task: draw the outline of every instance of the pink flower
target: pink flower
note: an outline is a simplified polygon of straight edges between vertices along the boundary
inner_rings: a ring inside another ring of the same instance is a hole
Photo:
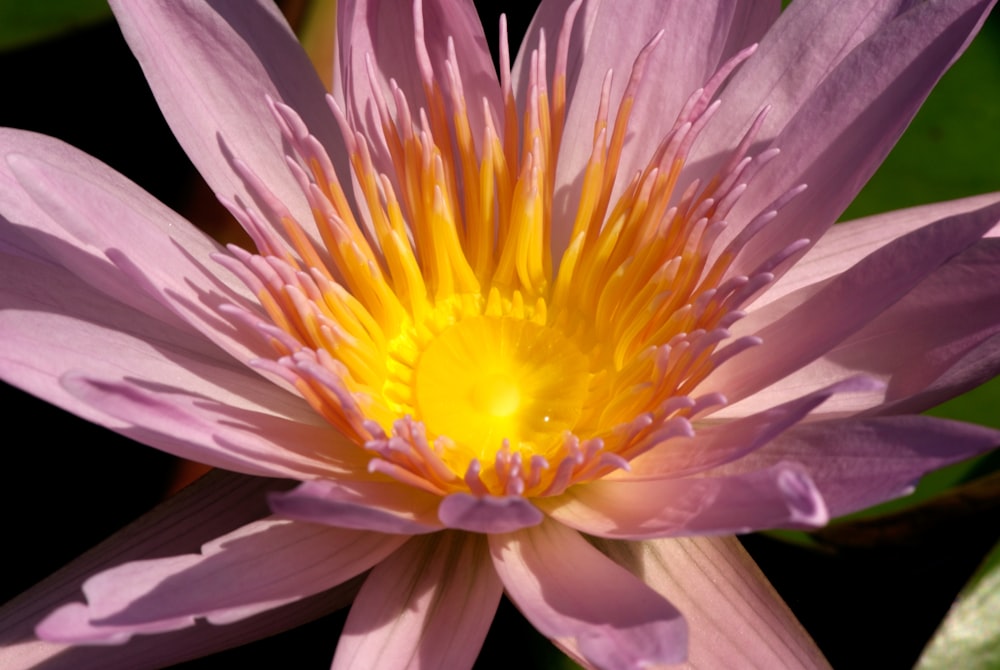
[[[543,2],[513,68],[503,51],[498,82],[472,5],[439,0],[409,7],[361,0],[339,6],[339,77],[330,103],[292,35],[269,2],[116,2],[114,11],[180,143],[257,245],[256,253],[217,245],[115,172],[54,139],[6,130],[0,179],[3,377],[33,394],[157,448],[251,477],[221,475],[196,487],[149,527],[97,556],[81,601],[59,607],[38,624],[38,637],[62,644],[133,644],[101,650],[94,662],[156,665],[251,638],[346,602],[364,572],[333,667],[470,666],[504,592],[539,630],[585,666],[614,668],[689,661],[705,667],[824,665],[823,659],[732,538],[718,537],[772,527],[805,527],[904,493],[922,473],[997,445],[997,431],[913,415],[996,374],[1000,364],[1000,246],[986,236],[1000,222],[1000,195],[989,195],[830,227],[898,137],[935,82],[976,32],[994,2],[796,2],[780,18],[778,2]],[[9,662],[30,663],[58,648],[24,640],[7,648]]]

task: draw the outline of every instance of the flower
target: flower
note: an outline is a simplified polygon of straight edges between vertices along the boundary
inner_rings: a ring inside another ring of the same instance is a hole
[[[778,18],[778,3],[543,3],[513,67],[503,50],[498,82],[472,6],[441,0],[400,7],[351,1],[339,7],[339,75],[330,104],[290,32],[267,3],[114,2],[116,16],[181,144],[255,243],[256,251],[219,247],[111,170],[53,139],[4,130],[3,211],[3,378],[78,414],[156,447],[254,478],[222,479],[240,495],[262,495],[268,477],[302,482],[268,496],[271,515],[252,504],[192,535],[150,539],[184,548],[103,570],[83,583],[87,602],[63,605],[38,624],[39,637],[65,643],[116,643],[175,630],[204,641],[200,617],[244,634],[262,611],[315,611],[317,595],[370,570],[353,605],[334,664],[470,666],[504,591],[536,627],[577,660],[594,667],[634,667],[655,663],[822,665],[823,660],[730,540],[710,537],[773,527],[806,527],[905,492],[919,474],[998,444],[996,431],[912,415],[989,377],[1000,367],[996,243],[984,239],[1000,220],[998,195],[927,207],[829,228],[883,157],[935,82],[981,25],[993,2],[829,3],[800,0]],[[192,492],[200,520],[210,518],[216,487]],[[187,554],[216,525],[223,535]]]

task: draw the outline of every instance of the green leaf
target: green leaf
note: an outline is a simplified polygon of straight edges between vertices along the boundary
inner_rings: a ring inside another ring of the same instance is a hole
[[[995,624],[1000,620],[1000,543],[993,549],[960,595],[923,653],[915,670],[953,670],[958,667],[967,670],[986,670],[1000,667],[1000,631]]]
[[[24,0],[0,0],[0,50],[8,50],[26,45],[67,32],[94,24],[111,16],[107,0],[46,0],[42,2],[32,2]]]

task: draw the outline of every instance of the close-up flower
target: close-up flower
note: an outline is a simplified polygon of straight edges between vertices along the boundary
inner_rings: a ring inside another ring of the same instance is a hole
[[[823,656],[733,536],[765,529],[816,529],[834,518],[908,493],[924,473],[1000,446],[1000,431],[919,413],[997,376],[1000,354],[1000,193],[929,205],[833,225],[889,152],[934,86],[981,28],[995,0],[823,0],[706,2],[542,1],[514,59],[502,19],[497,68],[473,4],[454,0],[339,2],[333,87],[329,94],[285,20],[269,0],[112,2],[115,17],[178,141],[252,244],[222,246],[117,172],[55,138],[0,129],[0,376],[10,384],[138,442],[217,469],[140,525],[72,566],[56,585],[9,608],[0,654],[4,667],[158,667],[248,641],[349,605],[333,668],[472,667],[503,596],[544,636],[585,667],[827,667]]]

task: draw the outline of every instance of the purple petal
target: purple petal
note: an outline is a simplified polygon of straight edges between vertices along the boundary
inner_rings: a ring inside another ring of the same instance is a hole
[[[161,0],[139,3],[115,0],[111,5],[128,44],[139,61],[159,105],[175,136],[216,194],[230,201],[254,202],[240,179],[232,170],[230,154],[246,163],[306,229],[315,232],[311,211],[285,163],[285,153],[278,127],[265,99],[269,96],[294,108],[328,151],[342,180],[348,180],[348,157],[336,124],[325,103],[325,89],[299,43],[272,1],[220,0],[209,3],[186,0]]]
[[[504,533],[536,525],[543,520],[543,514],[529,501],[518,496],[497,497],[493,496],[478,497],[463,493],[453,493],[442,500],[438,509],[438,515],[441,521],[446,527],[480,533]]]
[[[136,633],[170,631],[194,625],[197,617],[219,625],[234,622],[336,586],[373,566],[403,544],[404,537],[344,530],[271,518],[253,522],[202,546],[201,553],[125,563],[86,579],[82,588],[89,604],[71,603],[50,614],[35,630],[40,637],[54,642],[121,643]]]
[[[539,506],[554,519],[588,534],[611,538],[636,539],[676,536],[736,534],[771,528],[814,528],[825,524],[829,518],[824,500],[806,469],[792,462],[779,462],[770,468],[753,470],[740,468],[739,473],[727,476],[638,481],[618,480],[595,481],[569,489],[565,495],[539,502]]]
[[[81,584],[88,575],[120,563],[191,551],[212,538],[266,515],[265,491],[283,488],[287,483],[238,475],[217,470],[210,473],[125,529],[0,609],[0,666],[12,668],[72,668],[80,670],[130,670],[163,667],[242,644],[303,624],[347,604],[357,586],[352,583],[276,610],[267,617],[256,617],[224,627],[200,626],[173,633],[137,638],[127,645],[114,647],[72,647],[36,640],[33,629],[41,618],[57,606],[78,595]]]
[[[700,537],[652,540],[637,542],[597,540],[597,546],[611,558],[637,576],[676,606],[683,614],[689,625],[688,668],[829,668],[828,664],[809,636],[737,540],[731,537]]]
[[[694,440],[672,441],[654,448],[631,461],[629,470],[620,477],[629,480],[681,477],[740,458],[757,449],[800,421],[835,394],[879,390],[883,386],[864,377],[842,381],[797,399],[736,420],[698,428]]]
[[[729,215],[730,221],[749,221],[793,187],[806,183],[809,188],[781,209],[775,219],[745,247],[733,267],[734,274],[747,273],[798,239],[817,240],[837,218],[886,156],[939,78],[972,40],[993,4],[993,0],[957,0],[941,3],[918,3],[883,26],[843,58],[801,106],[771,144],[781,150],[781,156],[767,164],[751,181],[748,189]],[[720,245],[739,232],[735,226],[720,237]]]
[[[802,464],[821,493],[832,515],[839,516],[909,493],[919,477],[930,471],[1000,446],[1000,431],[975,425],[921,416],[903,416],[836,420],[803,424],[790,429],[763,448],[744,458],[712,472],[724,475],[770,467],[776,463],[792,461]]]
[[[1000,203],[966,214],[947,218],[912,232],[882,247],[811,294],[804,303],[780,315],[776,311],[777,302],[753,315],[732,329],[735,337],[751,332],[764,341],[749,355],[737,358],[713,372],[698,389],[705,392],[721,392],[731,401],[737,401],[781,379],[819,357],[860,329],[902,298],[920,282],[951,258],[974,243],[1000,219]],[[752,330],[760,323],[767,323],[759,331]]]
[[[332,667],[336,670],[351,668],[370,670],[415,667],[438,668],[467,668],[472,667],[496,611],[503,589],[490,561],[485,536],[445,532],[412,540],[372,570],[352,607],[339,642]]]
[[[409,535],[433,532],[443,528],[436,516],[440,497],[395,482],[373,481],[337,481],[320,479],[304,482],[292,491],[274,494],[269,497],[270,507],[275,514],[284,518],[339,527]]]
[[[677,663],[686,659],[688,625],[673,605],[587,543],[579,534],[557,523],[548,521],[538,526],[507,535],[491,535],[489,539],[494,565],[508,595],[538,630],[555,641],[576,651],[588,665],[609,669],[640,668],[659,663]]]

